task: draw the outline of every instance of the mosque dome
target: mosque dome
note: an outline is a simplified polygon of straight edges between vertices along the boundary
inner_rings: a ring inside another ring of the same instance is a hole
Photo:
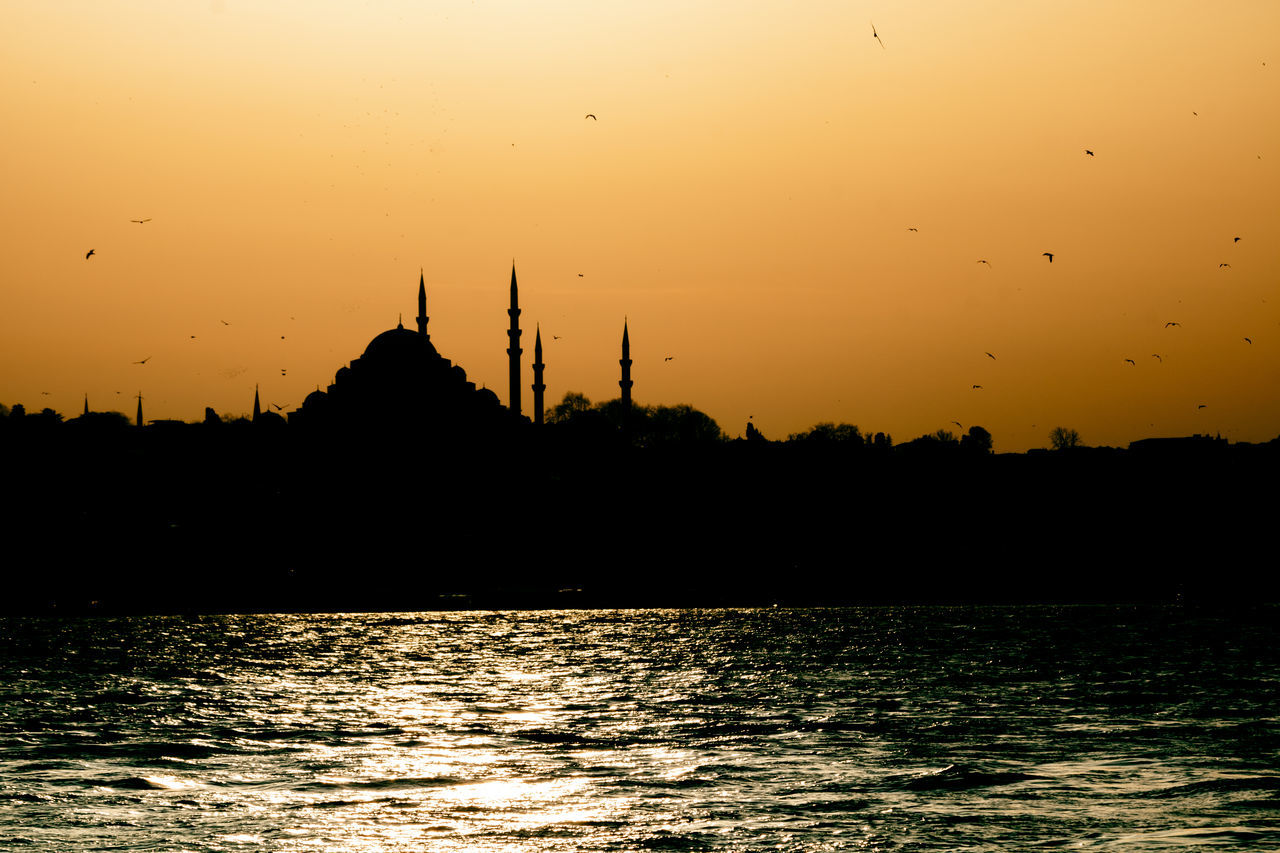
[[[436,356],[437,352],[429,340],[414,332],[400,325],[395,329],[386,331],[378,335],[369,343],[362,357],[372,361],[418,357],[423,355]]]

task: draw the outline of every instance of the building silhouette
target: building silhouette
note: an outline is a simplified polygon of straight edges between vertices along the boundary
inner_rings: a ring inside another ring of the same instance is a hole
[[[510,319],[510,327],[508,331],[509,345],[507,351],[509,359],[509,408],[517,415],[521,414],[520,357],[522,351],[519,342],[521,332],[518,319],[521,312],[518,306],[518,294],[515,268],[513,263],[510,286],[510,305],[508,312]]]

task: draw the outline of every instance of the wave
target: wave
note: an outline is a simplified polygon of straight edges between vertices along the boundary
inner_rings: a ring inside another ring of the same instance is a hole
[[[990,772],[963,765],[951,764],[939,770],[924,774],[906,777],[891,777],[890,787],[902,790],[924,791],[933,790],[961,790],[1004,785],[1044,778],[1039,776],[1013,771],[1004,771]]]

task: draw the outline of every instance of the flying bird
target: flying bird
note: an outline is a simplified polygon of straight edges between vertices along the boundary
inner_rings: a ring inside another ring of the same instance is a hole
[[[972,389],[982,389],[983,386],[977,384],[973,384],[975,385],[972,385]]]
[[[1243,340],[1251,345],[1252,343],[1251,339],[1248,337],[1244,337]]]
[[[1089,149],[1084,149],[1084,153],[1088,155],[1089,156],[1095,156],[1093,151]]]
[[[579,273],[578,276],[579,277],[584,277],[584,274]]]
[[[1165,324],[1165,328],[1170,328],[1168,327],[1174,326],[1175,327],[1180,326],[1180,323],[1171,321]]]
[[[588,114],[583,118],[590,118],[590,119],[598,121],[597,117],[593,114]]]
[[[1163,359],[1162,358],[1159,354],[1152,354],[1152,357],[1156,357],[1155,358],[1162,363]]]
[[[668,362],[672,360],[673,360],[674,357],[665,357],[664,360],[664,362]]]
[[[1207,407],[1207,405],[1205,404],[1199,404],[1197,408],[1199,409],[1203,409]]]
[[[1133,359],[1129,358],[1125,358],[1124,361],[1136,367],[1136,363]]]
[[[150,356],[138,361],[132,362],[135,364],[144,364],[148,361],[149,361],[151,357]]]
[[[231,324],[224,320],[220,320],[219,322],[226,326],[228,326]]]
[[[908,227],[907,230],[913,232],[918,232],[919,229],[916,227]]]
[[[92,249],[91,249],[85,254],[85,259],[87,259],[92,256],[94,255],[96,250]]]
[[[873,36],[880,44],[883,50],[885,46],[883,42],[878,35],[873,22],[871,24],[873,31]]]
[[[1054,254],[1049,252],[1045,252],[1041,254],[1047,257],[1050,263],[1053,263]]]
[[[992,353],[988,352],[984,353],[992,359],[995,360],[996,358]]]
[[[552,335],[553,341],[556,340],[560,340],[562,336],[558,336]]]
[[[131,222],[139,224],[144,224],[147,222],[151,221],[151,218],[145,218],[147,219],[135,220],[131,220]]]
[[[1230,268],[1231,265],[1228,263],[1220,263],[1219,266],[1220,269],[1225,268]]]
[[[979,264],[984,264],[990,267],[989,261],[985,259],[980,259],[976,262]]]
[[[950,422],[952,423],[959,427],[963,429],[963,425],[959,422],[954,420]]]
[[[1236,235],[1233,239],[1233,243],[1241,241],[1241,237],[1237,236]]]

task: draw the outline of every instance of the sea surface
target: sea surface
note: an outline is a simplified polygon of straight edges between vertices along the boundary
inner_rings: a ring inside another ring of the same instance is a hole
[[[575,611],[0,619],[0,851],[183,851],[1070,850],[1103,851],[1280,850],[1280,612],[1275,607],[1216,613],[1154,606]]]

